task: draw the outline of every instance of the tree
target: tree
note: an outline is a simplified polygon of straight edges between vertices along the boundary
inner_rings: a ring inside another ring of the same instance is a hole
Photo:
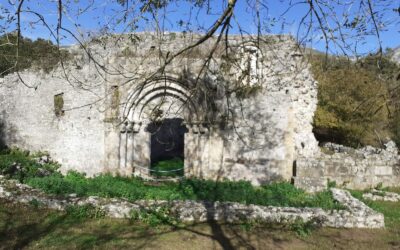
[[[201,56],[203,65],[195,79],[194,88],[201,89],[204,82],[198,82],[210,72],[215,58],[223,57],[228,61],[234,61],[229,52],[234,50],[234,45],[229,43],[228,34],[235,34],[242,37],[252,37],[256,45],[265,42],[267,34],[291,32],[302,49],[315,46],[323,50],[326,64],[328,60],[328,55],[338,54],[350,60],[359,59],[369,53],[374,53],[378,71],[384,68],[382,59],[384,43],[382,33],[399,31],[392,27],[400,27],[398,0],[282,0],[278,1],[254,0],[111,0],[107,2],[94,0],[82,1],[59,0],[55,1],[10,0],[7,4],[0,6],[0,36],[15,32],[14,39],[3,39],[1,46],[12,46],[15,60],[7,66],[17,73],[22,81],[29,87],[35,87],[20,76],[19,71],[27,66],[21,58],[24,48],[23,35],[32,33],[35,29],[44,34],[57,46],[58,57],[63,69],[66,58],[62,52],[62,46],[69,42],[76,43],[96,65],[100,73],[120,74],[119,70],[100,61],[89,47],[90,43],[98,42],[107,45],[103,38],[109,36],[114,37],[114,43],[120,43],[128,33],[133,45],[135,41],[135,32],[151,31],[158,42],[155,49],[158,53],[160,64],[154,72],[143,79],[143,83],[165,73],[165,69],[186,53],[194,53],[199,46],[208,43],[208,53]],[[191,41],[183,47],[170,53],[161,53],[161,48],[172,30],[188,34],[196,34]],[[73,86],[83,86],[78,80],[65,72],[65,77]],[[231,90],[239,95],[250,93],[254,90],[240,87]],[[125,53],[131,53],[128,48]]]
[[[168,57],[164,64],[169,64],[179,55],[201,44],[214,35],[220,37],[214,42],[229,47],[224,41],[224,36],[231,33],[254,36],[255,39],[260,39],[264,34],[286,32],[294,26],[292,22],[297,21],[297,41],[304,46],[324,43],[325,54],[339,53],[346,56],[358,56],[362,52],[368,52],[372,49],[381,54],[383,50],[381,33],[386,31],[392,26],[399,24],[397,1],[387,0],[351,0],[347,1],[337,0],[310,0],[304,1],[282,0],[278,3],[262,0],[206,0],[112,0],[104,4],[95,0],[85,1],[69,1],[65,0],[49,1],[18,0],[20,1],[10,1],[1,7],[0,18],[0,34],[16,31],[17,40],[3,42],[3,44],[13,44],[16,48],[17,55],[21,46],[21,36],[29,30],[38,29],[60,47],[69,39],[81,45],[84,50],[86,39],[92,38],[94,34],[98,36],[133,32],[149,30],[156,33],[158,37],[162,37],[166,31],[176,30],[189,33],[194,32],[203,34],[192,44]],[[371,42],[371,37],[375,38],[377,46],[373,48],[365,47],[365,41]],[[211,21],[205,22],[197,18],[209,17]],[[210,57],[216,51],[210,50]],[[270,11],[281,11],[277,14]],[[95,23],[94,27],[86,28]]]

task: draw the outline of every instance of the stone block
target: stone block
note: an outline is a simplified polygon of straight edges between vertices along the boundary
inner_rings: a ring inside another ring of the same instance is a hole
[[[296,187],[304,190],[311,193],[318,192],[322,191],[327,189],[327,179],[323,177],[319,178],[303,177],[293,177],[293,180],[294,184]]]
[[[375,168],[375,173],[377,176],[388,175],[392,175],[393,173],[393,168],[389,166],[378,166],[376,167]]]

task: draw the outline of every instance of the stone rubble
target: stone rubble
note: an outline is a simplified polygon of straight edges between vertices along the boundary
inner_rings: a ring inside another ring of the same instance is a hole
[[[369,199],[375,201],[385,201],[396,202],[400,202],[400,194],[398,194],[393,192],[389,192],[373,189],[375,190],[371,190],[371,192],[363,194],[363,198],[365,199]]]
[[[345,228],[384,228],[384,218],[383,214],[376,212],[360,201],[351,196],[349,192],[344,190],[332,188],[333,197],[347,209],[343,210],[335,210],[327,211],[320,208],[303,208],[263,206],[255,205],[247,205],[231,202],[182,201],[181,200],[169,201],[142,200],[130,202],[124,199],[109,199],[92,196],[86,198],[80,197],[76,197],[76,193],[63,198],[46,195],[41,191],[19,183],[13,180],[7,180],[1,176],[0,181],[0,198],[6,199],[18,203],[27,203],[35,201],[44,206],[52,209],[61,210],[65,210],[68,206],[75,205],[81,206],[86,205],[91,205],[104,211],[106,216],[114,218],[130,218],[133,211],[156,210],[165,207],[169,209],[171,215],[173,215],[182,222],[204,222],[212,220],[231,222],[237,222],[249,220],[254,220],[271,223],[292,223],[299,219],[305,222],[314,222],[326,227]]]

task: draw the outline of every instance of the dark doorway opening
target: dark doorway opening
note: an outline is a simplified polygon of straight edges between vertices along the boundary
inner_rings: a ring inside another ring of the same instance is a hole
[[[153,176],[160,177],[176,177],[183,176],[184,172],[183,170],[184,162],[184,135],[187,131],[186,127],[183,124],[183,119],[177,118],[173,118],[164,120],[157,122],[150,123],[147,129],[151,134],[151,172]]]

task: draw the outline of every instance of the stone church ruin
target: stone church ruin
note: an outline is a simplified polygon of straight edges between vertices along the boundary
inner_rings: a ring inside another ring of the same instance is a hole
[[[307,62],[293,39],[289,36],[266,36],[257,41],[249,37],[229,36],[229,51],[217,47],[213,58],[204,66],[207,54],[214,45],[216,38],[210,39],[198,47],[181,54],[163,68],[163,63],[173,54],[194,41],[197,35],[169,33],[159,39],[150,33],[140,33],[121,37],[101,37],[90,42],[86,49],[90,51],[90,56],[77,46],[68,47],[71,57],[65,64],[48,73],[32,69],[21,72],[21,78],[32,87],[25,86],[15,73],[0,79],[0,134],[5,144],[35,151],[45,151],[62,164],[61,171],[76,170],[91,176],[103,173],[153,178],[151,167],[155,162],[166,159],[180,158],[184,160],[183,176],[217,180],[246,180],[256,185],[276,181],[293,181],[297,186],[313,191],[326,187],[327,181],[338,179],[338,184],[349,183],[355,187],[375,185],[379,183],[394,185],[399,181],[397,149],[393,144],[383,153],[391,155],[387,161],[381,162],[381,152],[374,152],[356,159],[349,154],[338,152],[329,156],[322,153],[312,131],[312,122],[317,103],[317,83],[312,76]],[[120,39],[117,47],[116,39]]]

